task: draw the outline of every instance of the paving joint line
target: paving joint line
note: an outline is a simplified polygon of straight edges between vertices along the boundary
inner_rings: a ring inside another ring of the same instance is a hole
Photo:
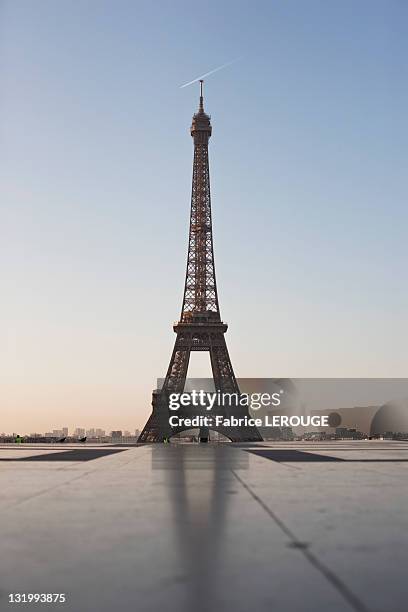
[[[283,532],[288,536],[292,543],[317,570],[325,577],[327,581],[331,583],[346,601],[348,602],[355,612],[369,612],[369,610],[363,603],[345,584],[340,578],[321,561],[319,560],[317,556],[304,546],[304,542],[298,539],[296,535],[291,530],[269,507],[235,471],[231,470],[234,476],[253,498],[274,521]]]

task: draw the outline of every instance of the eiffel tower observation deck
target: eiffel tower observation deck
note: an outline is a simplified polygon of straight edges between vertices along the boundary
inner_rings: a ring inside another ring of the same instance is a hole
[[[224,335],[229,327],[221,319],[219,306],[214,258],[208,145],[212,132],[210,117],[204,110],[203,83],[200,79],[200,94],[198,111],[193,115],[191,130],[194,146],[193,170],[188,250],[183,299],[180,320],[174,324],[173,328],[177,336],[162,389],[153,391],[152,413],[139,438],[139,442],[161,442],[184,429],[170,426],[168,401],[170,393],[183,393],[186,379],[191,351],[209,351],[215,389],[221,393],[232,394],[239,399],[240,393],[229,355]],[[233,441],[260,441],[261,437],[256,427],[244,426],[238,428],[216,427],[212,428]],[[234,404],[224,407],[218,407],[218,414],[222,413],[226,418],[233,415],[241,418],[249,416],[247,406],[241,406],[237,400]],[[183,416],[193,417],[199,414],[200,410],[188,406]],[[208,432],[200,431],[200,438],[208,437]]]

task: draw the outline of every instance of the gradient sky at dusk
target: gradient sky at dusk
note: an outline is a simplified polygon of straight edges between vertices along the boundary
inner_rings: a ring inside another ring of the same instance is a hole
[[[2,431],[39,432],[66,425],[132,429],[145,423],[156,378],[165,374],[175,337],[171,325],[179,315],[185,273],[193,144],[188,129],[198,102],[198,86],[179,89],[180,84],[240,56],[239,61],[208,78],[205,84],[205,104],[214,124],[210,152],[216,267],[222,316],[230,324],[227,340],[236,374],[241,377],[314,376],[407,376],[407,233],[407,97],[408,5],[403,1],[350,1],[204,2],[3,0],[0,10],[1,128],[2,152],[1,187],[2,347],[0,358]],[[193,355],[191,374],[209,376],[209,361],[206,355]]]

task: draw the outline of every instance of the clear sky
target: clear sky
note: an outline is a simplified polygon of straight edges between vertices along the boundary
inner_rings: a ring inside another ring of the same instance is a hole
[[[2,0],[0,12],[1,128],[1,272],[0,431],[32,432],[67,426],[134,429],[145,424],[156,379],[165,374],[175,338],[171,325],[180,312],[185,269],[191,181],[192,141],[188,129],[198,102],[198,86],[179,89],[179,85],[230,60],[242,58],[205,81],[205,103],[213,124],[210,153],[216,268],[222,317],[230,324],[227,339],[237,377],[407,376],[407,107],[408,4],[404,1],[205,1],[140,1]],[[210,375],[208,356],[194,354],[191,375]]]

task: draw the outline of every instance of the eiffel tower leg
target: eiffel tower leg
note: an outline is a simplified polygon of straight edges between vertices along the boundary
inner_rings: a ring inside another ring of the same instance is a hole
[[[169,423],[169,413],[168,402],[170,393],[182,393],[184,389],[190,355],[190,348],[185,346],[181,346],[179,338],[177,338],[174,348],[165,380],[162,389],[153,391],[152,398],[152,413],[139,437],[138,442],[163,442],[165,438],[170,437],[173,433]]]
[[[190,357],[190,347],[183,345],[178,337],[177,337],[168,370],[163,387],[164,390],[170,393],[183,393],[188,369]]]
[[[235,393],[239,399],[240,393],[239,388],[233,370],[224,336],[222,335],[210,348],[211,363],[215,387],[216,391],[223,393]],[[234,442],[249,442],[262,441],[262,438],[257,428],[249,426],[242,426],[238,427],[223,427],[216,429]],[[225,417],[234,416],[241,418],[250,415],[247,406],[241,406],[238,401],[235,404],[233,401],[230,405],[219,406],[218,413],[223,412]]]
[[[225,340],[223,334],[219,334],[219,336],[210,348],[210,357],[215,389],[222,392],[239,393],[239,389],[235,377]]]

